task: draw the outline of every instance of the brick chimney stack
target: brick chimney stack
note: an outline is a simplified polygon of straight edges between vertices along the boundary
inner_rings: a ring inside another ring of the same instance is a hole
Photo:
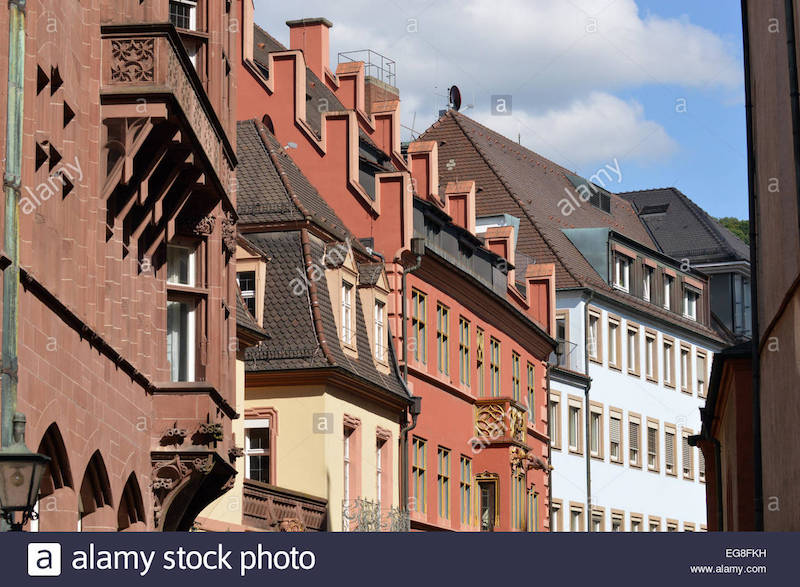
[[[285,22],[290,29],[290,50],[303,50],[306,64],[317,76],[320,80],[324,80],[325,71],[329,71],[330,57],[330,43],[329,36],[332,23],[327,19],[319,17],[317,18],[308,18]]]

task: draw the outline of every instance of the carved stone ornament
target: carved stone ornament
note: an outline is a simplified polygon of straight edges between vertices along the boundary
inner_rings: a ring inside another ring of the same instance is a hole
[[[523,443],[525,442],[526,425],[525,421],[525,417],[522,411],[512,408],[509,413],[510,429],[510,434],[513,440]]]
[[[155,460],[152,465],[151,480],[151,487],[154,497],[154,521],[157,528],[162,522],[164,504],[172,490],[180,486],[185,479],[194,473],[206,476],[214,467],[214,460],[211,455],[185,459],[176,454],[171,460]]]
[[[224,246],[231,254],[235,253],[236,247],[236,236],[237,234],[236,223],[231,212],[226,212],[224,217],[221,222],[222,232],[222,241]]]
[[[179,231],[186,234],[190,234],[198,236],[208,236],[213,233],[216,223],[216,217],[211,214],[201,217],[190,217],[182,219],[179,224]]]
[[[111,41],[112,62],[111,77],[112,82],[130,83],[135,82],[152,82],[154,78],[154,60],[155,42],[153,38],[147,39],[116,39]]]
[[[510,449],[510,461],[512,469],[514,472],[527,470],[527,455],[525,450],[516,446],[512,446]]]
[[[278,531],[283,532],[301,532],[305,531],[305,526],[301,520],[297,518],[285,518],[280,520],[278,526]]]

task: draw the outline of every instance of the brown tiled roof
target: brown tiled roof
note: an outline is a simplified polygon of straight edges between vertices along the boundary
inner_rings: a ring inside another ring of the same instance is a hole
[[[296,165],[277,140],[260,121],[250,120],[237,123],[237,138],[240,162],[237,171],[238,184],[237,209],[240,224],[280,222],[305,219],[304,212],[308,213],[311,220],[340,240],[353,237],[345,225]],[[287,191],[268,151],[275,155],[297,198],[297,203]]]
[[[568,176],[576,174],[463,115],[450,109],[424,133],[418,140],[435,140],[439,142],[440,189],[449,182],[473,179],[476,183],[476,208],[478,216],[506,213],[521,218],[517,249],[523,262],[555,263],[557,289],[589,288],[639,310],[680,325],[699,334],[716,338],[714,330],[645,302],[631,295],[615,290],[596,272],[562,230],[573,228],[608,228],[653,250],[658,250],[630,202],[614,194],[610,194],[611,206],[609,214],[586,202],[565,217],[558,204],[567,195],[565,189],[578,196]]]
[[[385,375],[376,368],[368,336],[365,312],[359,296],[355,296],[356,329],[355,334],[358,359],[347,355],[341,347],[326,276],[322,273],[322,278],[315,283],[323,333],[316,332],[311,299],[307,289],[297,286],[302,282],[305,267],[300,230],[246,235],[248,239],[267,253],[272,261],[266,275],[264,309],[264,323],[270,325],[271,338],[246,351],[246,370],[252,372],[306,369],[339,369],[381,388],[390,395],[404,399],[408,396],[394,370]],[[325,254],[325,243],[313,234],[309,236],[312,260],[322,259]],[[320,334],[324,335],[331,358],[329,362],[320,343]]]

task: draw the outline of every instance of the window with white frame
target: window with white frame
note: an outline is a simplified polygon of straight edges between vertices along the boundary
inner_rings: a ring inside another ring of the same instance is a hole
[[[383,454],[386,441],[379,437],[376,442],[376,500],[378,504],[378,510],[380,510],[381,499],[383,492]]]
[[[647,446],[648,466],[648,470],[655,471],[659,471],[659,446],[658,444],[659,430],[657,422],[648,422],[647,433]]]
[[[168,290],[167,313],[167,357],[170,368],[171,381],[194,381],[196,377],[196,366],[195,362],[197,341],[196,328],[196,309],[200,299],[191,292],[179,290],[181,286],[192,288],[196,286],[197,278],[197,247],[177,245],[168,245],[167,250],[167,286]]]
[[[589,333],[588,339],[589,347],[588,351],[590,359],[597,361],[601,360],[599,344],[600,344],[600,315],[589,313],[589,323],[588,327]]]
[[[629,445],[629,464],[633,467],[641,467],[641,454],[640,450],[641,440],[641,428],[640,421],[638,417],[629,416],[629,437],[628,441]]]
[[[344,427],[343,442],[343,496],[344,503],[349,504],[351,497],[350,493],[351,479],[351,446],[353,437],[354,429],[347,426]]]
[[[691,349],[687,347],[681,346],[680,355],[680,366],[681,390],[687,393],[692,393],[691,382]]]
[[[663,304],[664,308],[671,311],[671,305],[672,293],[674,278],[671,276],[665,274],[663,284],[664,293]]]
[[[609,409],[609,435],[610,443],[609,447],[610,451],[609,456],[612,462],[622,463],[622,414],[623,413]]]
[[[265,483],[274,483],[270,476],[271,447],[271,422],[269,418],[263,419],[248,419],[244,420],[245,443],[245,478]]]
[[[617,369],[621,368],[622,363],[621,358],[621,349],[620,322],[618,318],[613,318],[609,316],[608,321],[608,363],[609,367],[617,368]]]
[[[196,30],[197,26],[197,2],[193,0],[170,0],[169,5],[169,18],[171,23],[177,28],[192,30]]]
[[[568,409],[568,436],[569,450],[572,452],[582,452],[581,431],[582,409],[577,400],[571,400]]]
[[[619,254],[615,255],[614,286],[626,291],[629,291],[630,277],[630,273],[631,259],[626,256]]]
[[[663,340],[663,362],[664,384],[668,386],[675,386],[674,377],[674,343],[669,340]]]
[[[684,289],[683,296],[683,313],[685,317],[697,321],[697,306],[699,295],[695,292],[689,289]]]
[[[353,296],[353,285],[343,280],[341,290],[341,325],[342,339],[345,344],[351,344],[353,336],[352,327],[352,322],[353,312],[352,308]]]
[[[656,339],[655,335],[647,333],[646,332],[645,339],[645,374],[648,379],[657,379]]]
[[[376,301],[374,308],[374,334],[375,356],[378,360],[383,361],[385,358],[386,341],[385,318],[385,303],[381,301]]]
[[[638,376],[640,371],[639,331],[639,327],[628,323],[627,332],[627,341],[628,373]]]
[[[676,459],[676,452],[675,439],[676,435],[675,431],[672,427],[665,425],[664,441],[665,443],[665,474],[674,476],[677,474]]]
[[[643,268],[643,299],[647,301],[651,300],[653,280],[653,268],[649,266],[645,265]]]
[[[603,444],[603,407],[599,405],[591,405],[590,412],[590,446],[591,456],[598,458],[603,458],[603,454],[602,450]]]
[[[706,393],[706,356],[698,352],[696,358],[696,368],[697,392],[699,397],[705,397]]]
[[[245,271],[241,272],[237,272],[237,283],[241,292],[242,297],[249,312],[254,316],[256,315],[256,275],[255,271]]]

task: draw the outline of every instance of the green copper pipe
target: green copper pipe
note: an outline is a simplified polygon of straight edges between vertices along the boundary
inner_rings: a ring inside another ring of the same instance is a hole
[[[5,214],[3,247],[6,256],[10,259],[10,263],[3,271],[2,350],[1,400],[0,407],[2,418],[0,446],[7,447],[13,443],[13,417],[17,410],[17,361],[19,262],[18,239],[18,205],[21,182],[22,160],[24,87],[25,43],[25,0],[9,0],[9,33],[6,144],[6,167],[4,175]]]

